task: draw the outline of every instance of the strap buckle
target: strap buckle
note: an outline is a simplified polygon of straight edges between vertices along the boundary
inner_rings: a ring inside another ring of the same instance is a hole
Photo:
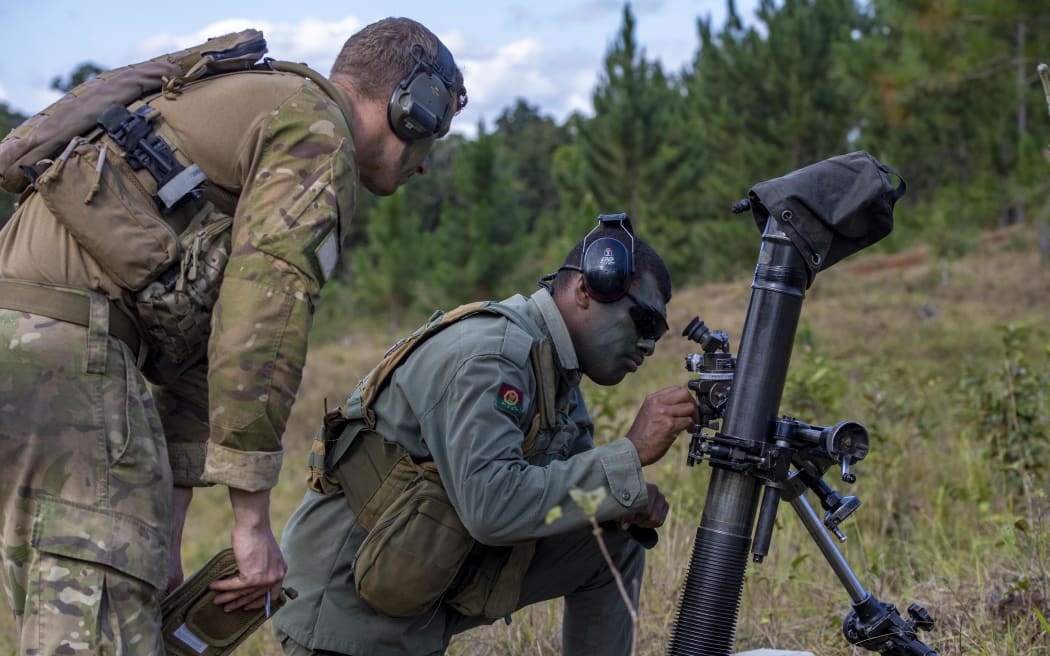
[[[202,193],[201,185],[208,178],[196,164],[186,167],[177,161],[171,148],[160,136],[155,134],[150,123],[152,108],[148,105],[141,106],[133,114],[124,107],[116,104],[110,106],[99,116],[98,123],[106,132],[125,152],[125,158],[133,170],[146,169],[157,183],[158,191],[154,200],[163,211],[169,211],[186,198],[198,199]]]

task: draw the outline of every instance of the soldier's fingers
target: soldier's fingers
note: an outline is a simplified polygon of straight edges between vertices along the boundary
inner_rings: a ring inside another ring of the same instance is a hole
[[[225,607],[230,604],[240,600],[246,596],[243,591],[238,591],[234,592],[224,592],[216,594],[213,599],[213,603]]]
[[[211,589],[221,591],[229,591],[259,589],[264,590],[272,586],[281,582],[283,576],[275,573],[267,575],[259,575],[251,577],[247,577],[242,572],[237,575],[229,578],[213,581],[209,586]]]
[[[221,579],[212,582],[208,585],[212,590],[223,591],[241,591],[255,587],[247,581],[241,575],[237,575],[229,578]]]
[[[669,510],[669,504],[666,499],[666,498],[661,495],[660,499],[658,500],[656,514],[659,520],[661,526],[666,520]]]
[[[666,402],[674,403],[684,400],[691,400],[691,393],[686,388],[679,386],[671,386],[657,391],[653,396],[660,398]]]
[[[265,597],[268,589],[255,588],[247,591],[229,592],[218,594],[214,599],[214,603],[222,606],[224,610],[228,612],[239,609],[251,609],[262,608],[265,603]]]
[[[692,397],[685,395],[685,396],[670,398],[659,398],[648,401],[646,410],[660,415],[675,416],[691,416],[696,414],[696,404]]]
[[[685,420],[694,423],[699,422],[699,413],[696,405],[690,398],[686,402],[673,405],[668,407],[668,414],[675,420]]]

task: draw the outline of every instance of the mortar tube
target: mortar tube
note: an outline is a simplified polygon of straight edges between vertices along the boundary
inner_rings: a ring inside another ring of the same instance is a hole
[[[807,283],[807,271],[802,255],[780,228],[777,220],[771,216],[766,223],[742,335],[732,389],[721,427],[724,434],[757,442],[773,441],[775,425]],[[735,638],[737,617],[761,484],[755,477],[716,467],[713,471],[669,645],[669,656],[730,656]]]

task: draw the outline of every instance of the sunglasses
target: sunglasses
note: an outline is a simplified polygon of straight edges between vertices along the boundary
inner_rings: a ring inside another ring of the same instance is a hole
[[[643,301],[628,291],[626,295],[633,304],[629,311],[631,317],[634,323],[637,334],[643,339],[657,341],[670,329],[663,312]]]

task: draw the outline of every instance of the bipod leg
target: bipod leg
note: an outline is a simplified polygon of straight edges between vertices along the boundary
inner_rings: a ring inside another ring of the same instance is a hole
[[[871,651],[876,651],[885,656],[937,656],[937,652],[916,637],[917,630],[932,630],[935,621],[922,606],[913,603],[907,610],[910,619],[904,619],[893,605],[879,600],[863,587],[802,493],[791,499],[791,504],[853,601],[852,609],[843,621],[843,633],[849,642]]]
[[[861,602],[870,595],[857,578],[841,553],[823,526],[819,518],[802,493],[791,499],[791,505],[846,590],[855,604]]]

